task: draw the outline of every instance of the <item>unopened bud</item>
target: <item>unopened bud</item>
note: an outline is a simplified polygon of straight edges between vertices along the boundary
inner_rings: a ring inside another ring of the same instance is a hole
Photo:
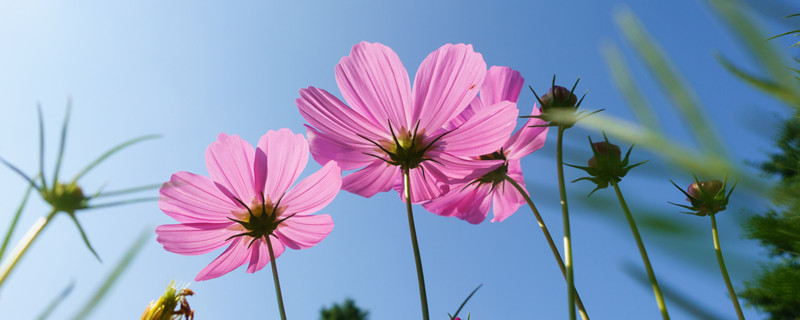
[[[560,86],[553,86],[546,94],[541,97],[542,108],[542,112],[547,113],[547,111],[551,109],[562,108],[570,108],[575,107],[578,100],[576,96],[568,89],[564,87]]]
[[[688,187],[687,192],[690,196],[696,199],[700,199],[704,193],[708,197],[712,198],[720,192],[723,188],[723,183],[718,180],[712,180],[710,181],[701,181],[699,187],[697,183],[693,183]],[[687,201],[691,201],[691,199],[687,197]]]
[[[610,164],[615,163],[619,163],[621,160],[621,151],[619,146],[603,141],[599,142],[593,143],[591,145],[594,151],[594,155],[589,159],[588,164],[589,168],[600,169],[601,165],[608,163]]]

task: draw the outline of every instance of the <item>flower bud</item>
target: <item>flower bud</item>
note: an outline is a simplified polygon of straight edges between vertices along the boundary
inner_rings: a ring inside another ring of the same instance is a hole
[[[163,320],[194,319],[194,312],[189,305],[186,296],[190,296],[194,294],[191,290],[185,288],[178,290],[173,280],[168,286],[164,294],[156,301],[151,301],[140,318],[140,320]]]
[[[699,187],[697,183],[693,183],[687,188],[687,192],[691,197],[696,199],[700,199],[704,193],[709,197],[713,197],[717,194],[723,189],[723,183],[718,180],[712,180],[710,181],[701,181]],[[687,201],[691,201],[691,199],[687,197]]]
[[[692,206],[688,208],[694,211],[693,214],[701,216],[705,216],[711,214],[715,214],[725,210],[729,199],[730,193],[726,196],[725,193],[725,184],[718,180],[711,180],[709,181],[705,181],[692,183],[687,189],[686,195],[688,196],[686,200],[692,203]]]
[[[604,164],[619,163],[621,158],[621,151],[619,146],[603,141],[599,142],[593,143],[591,145],[594,151],[594,155],[589,159],[588,164],[589,168],[599,169]],[[598,157],[600,158],[598,161]]]
[[[570,108],[575,107],[578,100],[576,96],[568,89],[564,87],[560,86],[553,86],[546,94],[541,97],[542,108],[542,112],[546,113],[548,109],[561,108]]]
[[[629,166],[629,159],[632,149],[632,145],[628,150],[624,158],[621,155],[621,149],[616,145],[610,143],[604,134],[604,141],[598,142],[592,142],[591,137],[589,140],[593,155],[588,161],[588,166],[580,166],[565,164],[565,165],[579,169],[584,170],[589,176],[573,180],[573,182],[584,180],[590,181],[598,185],[589,195],[600,189],[605,188],[614,183],[618,183],[629,171],[629,170],[646,162],[647,161],[640,162]]]

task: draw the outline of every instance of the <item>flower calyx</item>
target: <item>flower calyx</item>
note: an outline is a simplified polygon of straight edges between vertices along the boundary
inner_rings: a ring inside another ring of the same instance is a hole
[[[277,219],[284,210],[285,212],[285,207],[279,207],[283,196],[272,206],[271,201],[266,201],[264,194],[261,192],[261,203],[253,206],[248,206],[238,198],[234,198],[238,203],[245,207],[247,211],[247,215],[240,220],[228,217],[229,220],[239,223],[246,231],[229,237],[226,241],[237,237],[246,236],[253,238],[247,247],[251,246],[254,242],[261,239],[266,236],[273,236],[277,237],[274,233],[278,226],[286,220],[294,216],[294,214],[280,219]]]
[[[358,136],[363,138],[377,147],[390,158],[388,160],[383,156],[370,153],[363,153],[379,159],[391,165],[399,166],[404,170],[408,170],[416,168],[426,161],[432,161],[441,164],[434,159],[426,157],[426,153],[434,148],[434,144],[451,131],[443,133],[426,144],[423,143],[423,135],[419,131],[419,121],[417,122],[413,131],[403,130],[396,134],[389,120],[389,129],[392,136],[392,141],[381,141],[385,143],[377,142],[361,135]]]
[[[571,90],[555,84],[555,74],[550,89],[541,97],[529,86],[541,107],[541,114],[534,116],[523,116],[520,118],[540,118],[549,124],[536,126],[556,126],[565,129],[569,128],[582,119],[603,110],[595,111],[585,115],[585,111],[577,111],[585,97],[586,93],[579,99],[574,93],[580,78],[577,79]]]
[[[588,161],[588,166],[580,166],[564,164],[571,167],[583,170],[591,176],[574,179],[572,182],[583,180],[587,180],[594,183],[598,186],[588,194],[589,196],[599,189],[604,189],[613,183],[617,183],[633,168],[647,162],[647,160],[629,166],[629,157],[633,147],[632,145],[626,153],[624,158],[621,157],[621,151],[619,146],[612,144],[608,141],[607,136],[603,132],[604,141],[594,143],[589,136],[589,141],[592,149],[593,155]]]
[[[726,195],[727,177],[724,182],[717,180],[701,181],[693,174],[695,182],[689,185],[686,192],[673,181],[669,181],[684,194],[687,196],[686,201],[690,202],[692,206],[688,206],[669,202],[671,204],[690,210],[689,212],[682,212],[699,216],[713,215],[725,210],[731,195],[736,185],[735,182]]]
[[[51,189],[41,189],[41,195],[43,199],[51,205],[54,211],[61,211],[73,215],[75,211],[88,208],[88,202],[90,198],[85,196],[81,188],[77,184],[73,183],[65,184],[55,180]]]

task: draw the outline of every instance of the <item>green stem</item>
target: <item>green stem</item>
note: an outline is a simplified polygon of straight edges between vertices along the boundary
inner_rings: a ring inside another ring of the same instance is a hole
[[[722,254],[719,240],[718,231],[715,218],[715,214],[711,214],[712,229],[712,233],[717,259],[719,263],[720,269],[726,284],[731,299],[736,311],[738,319],[743,320],[745,319],[741,308],[734,290],[728,273],[724,262]]]
[[[670,319],[662,293],[657,281],[639,232],[631,213],[626,203],[618,185],[613,179],[611,182],[614,187],[616,194],[627,219],[646,269],[647,275],[653,289],[657,304],[663,319]]]
[[[271,244],[270,235],[265,236],[269,253],[275,289],[279,308],[280,314],[282,320],[286,320],[287,319],[283,302],[281,290],[279,280],[277,268],[276,266],[274,253]]]
[[[518,184],[518,183],[508,176],[504,178],[513,185],[521,194],[531,209],[543,233],[564,278],[566,279],[566,268],[559,252],[540,214],[531,199],[525,191],[523,187]],[[578,308],[580,315],[583,320],[589,320],[588,314],[576,289],[573,288],[575,295],[575,302]]]
[[[429,320],[429,316],[426,291],[422,265],[416,233],[410,196],[411,191],[409,169],[403,169],[404,187],[410,234],[415,259],[420,295],[422,314],[423,320]]]
[[[558,179],[564,231],[564,241],[565,261],[567,288],[569,315],[569,320],[576,320],[575,308],[574,279],[571,242],[570,226],[566,192],[564,179],[563,164],[563,132],[567,129],[563,126],[559,126],[558,128],[556,157],[557,155],[557,167]]]
[[[6,259],[4,259],[2,264],[0,264],[0,287],[2,285],[18,262],[41,232],[49,223],[57,212],[54,208],[46,217],[40,217],[31,227],[26,233]]]

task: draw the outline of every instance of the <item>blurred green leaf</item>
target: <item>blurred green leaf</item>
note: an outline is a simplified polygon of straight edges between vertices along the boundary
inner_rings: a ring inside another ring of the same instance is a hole
[[[23,199],[14,216],[1,246],[0,247],[0,260],[3,257],[7,248],[11,238],[18,224],[19,219],[23,211],[33,187],[32,185],[28,185],[28,187],[24,195]]]
[[[639,121],[646,127],[651,128],[657,132],[663,132],[655,114],[637,86],[632,75],[617,46],[608,43],[602,46],[601,50],[603,54],[617,86],[620,90]]]
[[[713,128],[713,124],[705,115],[691,88],[672,65],[657,43],[647,34],[644,27],[632,12],[626,8],[622,8],[615,14],[616,22],[628,41],[646,64],[650,72],[657,80],[686,120],[693,131],[695,137],[703,149],[715,154],[724,155],[724,151],[716,132]]]

